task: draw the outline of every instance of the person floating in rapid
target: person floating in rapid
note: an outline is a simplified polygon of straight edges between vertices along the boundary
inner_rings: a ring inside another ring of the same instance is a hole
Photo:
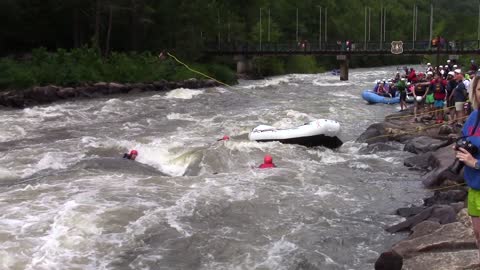
[[[138,155],[138,151],[136,150],[131,150],[130,153],[124,153],[123,159],[124,157],[124,159],[135,160]]]
[[[267,154],[267,155],[264,156],[264,163],[259,166],[260,169],[273,168],[277,166],[273,163],[273,159],[272,156],[271,156]]]

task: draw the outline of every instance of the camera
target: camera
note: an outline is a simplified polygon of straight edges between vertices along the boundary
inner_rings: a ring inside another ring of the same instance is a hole
[[[463,148],[473,156],[477,155],[479,151],[478,147],[471,143],[468,139],[462,138],[458,140],[457,141],[454,147],[457,152],[461,148]],[[449,167],[449,171],[455,174],[459,174],[461,170],[464,166],[465,164],[462,162],[457,158],[456,158],[453,164]]]

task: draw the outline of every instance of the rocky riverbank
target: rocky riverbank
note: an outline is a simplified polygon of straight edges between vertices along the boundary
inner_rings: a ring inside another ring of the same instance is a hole
[[[404,150],[417,154],[405,160],[404,165],[414,170],[419,170],[425,173],[422,179],[423,186],[433,190],[433,196],[424,199],[422,205],[414,205],[410,207],[397,209],[394,214],[404,217],[404,221],[384,229],[391,233],[406,232],[411,233],[407,238],[397,243],[389,251],[383,252],[376,262],[375,269],[382,269],[427,270],[480,269],[479,258],[470,218],[467,213],[466,206],[467,188],[464,184],[462,174],[458,175],[450,172],[449,167],[454,161],[454,152],[451,146],[459,136],[460,129],[436,123],[429,119],[424,119],[419,123],[412,122],[411,112],[405,112],[386,117],[385,122],[371,125],[359,138],[358,142],[364,142],[369,144],[367,148],[377,152],[389,148],[387,141],[396,141],[404,144]]]
[[[0,92],[0,106],[15,108],[23,108],[38,105],[51,103],[62,100],[81,99],[87,99],[100,97],[108,95],[113,95],[137,93],[152,91],[166,91],[181,88],[195,89],[219,86],[218,83],[212,80],[206,80],[188,79],[188,80],[172,82],[168,81],[158,81],[149,83],[122,84],[111,82],[109,83],[101,82],[93,84],[87,84],[76,87],[62,87],[51,85],[20,90],[9,90]]]

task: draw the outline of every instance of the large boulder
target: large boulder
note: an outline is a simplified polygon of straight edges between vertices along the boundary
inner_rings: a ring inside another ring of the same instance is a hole
[[[450,249],[454,250],[459,247],[476,248],[476,240],[472,228],[468,228],[458,221],[453,223],[447,224],[442,226],[438,229],[429,234],[410,239],[403,240],[393,246],[393,249],[404,258],[408,258],[413,257],[424,251],[432,251],[436,249]]]
[[[414,169],[421,170],[427,170],[431,167],[430,160],[432,156],[432,152],[426,152],[428,153],[424,153],[420,154],[407,158],[404,160],[404,164],[406,167],[410,167]]]
[[[124,85],[123,84],[115,83],[112,82],[108,84],[108,94],[116,94],[127,93],[129,89]]]
[[[76,89],[75,89],[71,87],[66,87],[68,88],[62,88],[57,91],[57,96],[61,98],[62,99],[66,99],[76,97],[77,94]]]
[[[385,230],[391,233],[396,233],[396,232],[409,230],[418,224],[426,220],[436,221],[441,224],[446,224],[451,223],[456,221],[456,213],[455,209],[451,206],[447,205],[440,205],[436,206],[433,206],[425,209],[413,216],[409,217],[404,221],[389,227]]]
[[[25,99],[29,99],[34,100],[41,104],[44,103],[50,103],[59,99],[57,93],[59,89],[59,87],[51,85],[40,87],[35,87],[31,89],[24,92],[24,95]]]
[[[462,175],[458,175],[454,173],[449,169],[455,160],[455,153],[451,146],[447,146],[439,149],[433,153],[429,161],[430,163],[435,169],[430,172],[426,175],[422,181],[425,186],[429,188],[439,186],[446,180],[458,181],[459,182],[463,180]]]
[[[467,191],[464,189],[455,189],[457,190],[439,191],[435,191],[433,196],[432,196],[428,198],[424,199],[424,205],[426,206],[430,206],[444,204],[449,204],[453,203],[462,202],[467,198]]]
[[[379,152],[392,151],[398,150],[398,149],[391,145],[386,143],[373,143],[375,144],[370,144],[361,148],[358,152],[361,154],[371,154]]]
[[[414,138],[407,142],[404,149],[406,151],[417,154],[430,152],[432,151],[436,151],[436,150],[449,144],[449,142],[448,141],[440,140],[425,136],[419,136],[421,137]]]
[[[369,126],[366,131],[363,132],[356,141],[356,142],[361,143],[365,143],[372,144],[382,142],[386,142],[389,140],[385,129],[385,124],[383,123],[376,123]]]
[[[437,230],[437,229],[441,228],[442,225],[437,221],[426,220],[426,221],[421,222],[413,227],[412,229],[412,233],[408,238],[408,239],[412,239],[426,235],[430,234]]]

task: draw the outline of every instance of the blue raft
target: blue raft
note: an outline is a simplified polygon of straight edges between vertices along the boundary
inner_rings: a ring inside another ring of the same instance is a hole
[[[366,100],[369,103],[373,104],[377,103],[390,104],[396,104],[400,103],[400,98],[399,96],[391,98],[378,95],[372,91],[370,90],[365,90],[362,94],[362,98]]]

